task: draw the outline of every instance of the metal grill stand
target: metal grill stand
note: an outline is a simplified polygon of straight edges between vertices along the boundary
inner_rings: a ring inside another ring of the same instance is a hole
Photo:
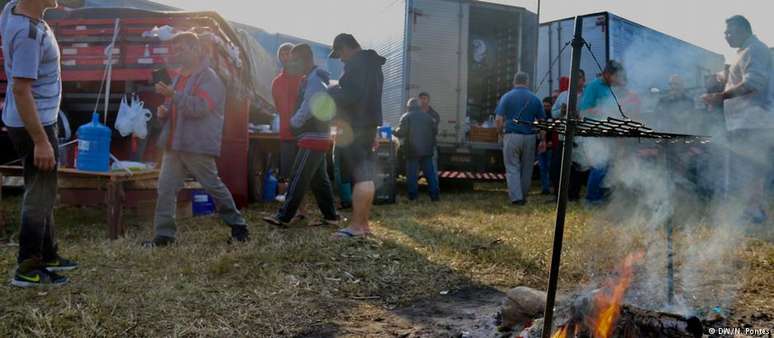
[[[576,136],[651,139],[664,146],[668,144],[678,143],[697,143],[704,144],[710,141],[709,137],[680,134],[657,132],[647,127],[642,123],[630,120],[621,113],[624,119],[608,118],[604,121],[585,118],[580,120],[577,108],[578,94],[578,72],[580,65],[582,48],[587,45],[582,36],[583,17],[576,17],[574,36],[571,42],[572,50],[572,57],[567,117],[562,119],[550,119],[532,122],[513,120],[517,123],[528,124],[540,130],[553,131],[565,135],[565,144],[562,155],[555,227],[543,325],[542,338],[550,338],[553,327],[552,323],[553,319],[560,265],[570,177],[570,168],[572,161],[573,144]],[[666,222],[667,256],[667,295],[669,304],[673,303],[674,289],[673,280],[674,276],[672,242],[673,224],[671,218]]]
[[[572,50],[570,84],[567,111],[567,118],[564,129],[565,139],[561,163],[560,178],[554,237],[552,251],[552,255],[547,292],[546,306],[544,313],[544,324],[542,334],[542,338],[549,338],[552,330],[553,313],[556,295],[563,239],[564,226],[568,196],[570,173],[570,168],[572,161],[573,144],[575,136],[578,117],[577,106],[578,80],[578,69],[580,68],[581,52],[585,42],[582,37],[583,17],[577,16],[575,22],[575,30],[572,45]]]

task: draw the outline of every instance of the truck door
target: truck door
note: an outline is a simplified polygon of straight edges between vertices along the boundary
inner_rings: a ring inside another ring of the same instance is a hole
[[[408,14],[409,63],[407,89],[408,97],[415,97],[421,92],[428,92],[431,97],[431,104],[440,116],[438,143],[461,143],[464,138],[463,124],[465,115],[467,84],[467,62],[467,51],[469,4],[462,1],[432,0],[412,0]]]

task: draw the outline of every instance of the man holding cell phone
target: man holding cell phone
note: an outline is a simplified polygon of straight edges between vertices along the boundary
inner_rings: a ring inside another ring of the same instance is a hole
[[[143,242],[148,247],[166,246],[175,242],[176,234],[175,217],[178,191],[184,186],[184,181],[189,174],[193,176],[215,200],[219,213],[224,222],[231,227],[231,241],[245,242],[249,239],[246,221],[235,205],[232,195],[219,177],[215,159],[220,156],[225,104],[225,86],[215,71],[210,67],[197,34],[186,32],[176,35],[171,41],[173,53],[170,57],[169,63],[180,66],[180,73],[169,85],[159,81],[155,86],[156,92],[165,97],[166,103],[157,108],[157,117],[165,123],[159,141],[159,146],[165,150],[162,161],[160,176],[158,182],[158,196],[154,220],[155,236],[153,240]]]

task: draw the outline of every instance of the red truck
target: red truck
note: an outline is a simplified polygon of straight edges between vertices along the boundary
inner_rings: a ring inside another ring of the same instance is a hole
[[[116,19],[121,19],[113,53],[113,63],[107,125],[113,127],[122,97],[136,94],[155,115],[156,106],[162,102],[162,97],[153,91],[153,71],[164,67],[171,46],[157,37],[149,37],[146,33],[157,27],[170,26],[177,30],[194,30],[206,37],[203,41],[213,67],[223,80],[227,88],[227,95],[221,157],[218,162],[221,177],[232,193],[237,204],[242,208],[248,202],[247,161],[249,139],[247,126],[251,109],[257,105],[268,103],[256,93],[246,49],[240,44],[238,35],[223,17],[214,12],[158,12],[121,8],[89,8],[75,10],[57,9],[46,12],[46,20],[54,31],[60,46],[62,58],[63,99],[61,107],[68,120],[72,130],[89,121],[98,99],[107,60],[104,52],[113,39]],[[155,118],[148,124],[149,136],[144,140],[122,137],[114,130],[110,152],[120,159],[148,162],[158,161],[159,153],[155,146],[160,127]],[[7,82],[6,75],[0,69],[0,99],[4,99]],[[98,111],[104,112],[104,102],[99,102]]]

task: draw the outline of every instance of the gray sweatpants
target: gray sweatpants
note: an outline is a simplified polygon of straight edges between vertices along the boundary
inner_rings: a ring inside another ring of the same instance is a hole
[[[512,202],[524,200],[530,189],[535,158],[536,144],[536,135],[514,134],[505,134],[503,144],[503,157],[506,170],[506,176],[510,199]]]
[[[158,195],[154,222],[156,236],[176,237],[176,227],[175,218],[178,192],[183,188],[185,180],[190,173],[214,199],[219,213],[224,222],[229,225],[246,225],[246,221],[236,207],[230,192],[219,177],[214,156],[172,151],[168,151],[164,153],[158,185]]]

